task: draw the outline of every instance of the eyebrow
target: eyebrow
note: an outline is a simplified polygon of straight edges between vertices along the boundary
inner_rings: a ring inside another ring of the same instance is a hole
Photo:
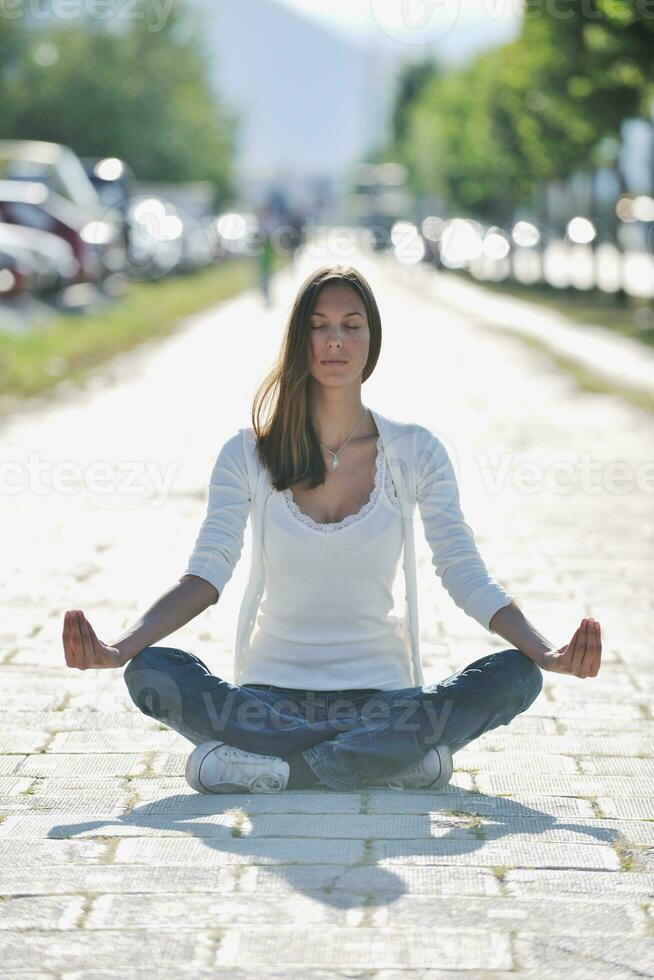
[[[348,313],[344,314],[344,316],[348,316],[355,315],[363,317],[362,313],[358,311],[351,311]],[[315,316],[327,317],[325,314],[315,311],[310,315]]]

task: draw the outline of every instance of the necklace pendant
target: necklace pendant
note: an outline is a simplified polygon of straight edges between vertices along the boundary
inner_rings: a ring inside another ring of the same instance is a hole
[[[331,467],[333,471],[338,465],[338,461],[337,456],[333,456]]]

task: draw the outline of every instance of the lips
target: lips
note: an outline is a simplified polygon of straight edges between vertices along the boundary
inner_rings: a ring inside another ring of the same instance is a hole
[[[343,364],[347,363],[346,361],[342,360],[324,360],[320,362],[323,364]]]

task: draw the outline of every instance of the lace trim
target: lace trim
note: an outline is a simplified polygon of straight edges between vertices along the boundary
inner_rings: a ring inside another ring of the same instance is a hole
[[[303,513],[293,498],[291,488],[286,488],[282,493],[290,510],[299,521],[317,531],[328,534],[359,521],[371,511],[377,501],[382,485],[382,478],[386,472],[385,489],[390,499],[396,503],[397,498],[388,468],[385,464],[381,435],[379,435],[376,442],[377,448],[375,463],[375,483],[368,500],[358,512],[347,516],[338,522],[318,523],[309,516]]]
[[[389,466],[385,463],[385,488],[388,499],[398,512],[400,511],[399,500],[396,489]]]

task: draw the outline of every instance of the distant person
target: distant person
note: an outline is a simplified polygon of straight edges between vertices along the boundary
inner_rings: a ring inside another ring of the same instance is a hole
[[[273,234],[277,227],[277,223],[274,210],[270,206],[266,206],[260,212],[258,216],[259,229],[257,261],[258,265],[258,278],[259,286],[266,308],[270,308],[272,304],[270,288],[272,274],[274,269],[275,250],[273,240]]]
[[[298,251],[304,243],[305,237],[305,219],[303,214],[297,209],[292,209],[288,214],[286,221],[287,229],[286,242],[287,240],[292,268],[295,263],[296,255]]]

